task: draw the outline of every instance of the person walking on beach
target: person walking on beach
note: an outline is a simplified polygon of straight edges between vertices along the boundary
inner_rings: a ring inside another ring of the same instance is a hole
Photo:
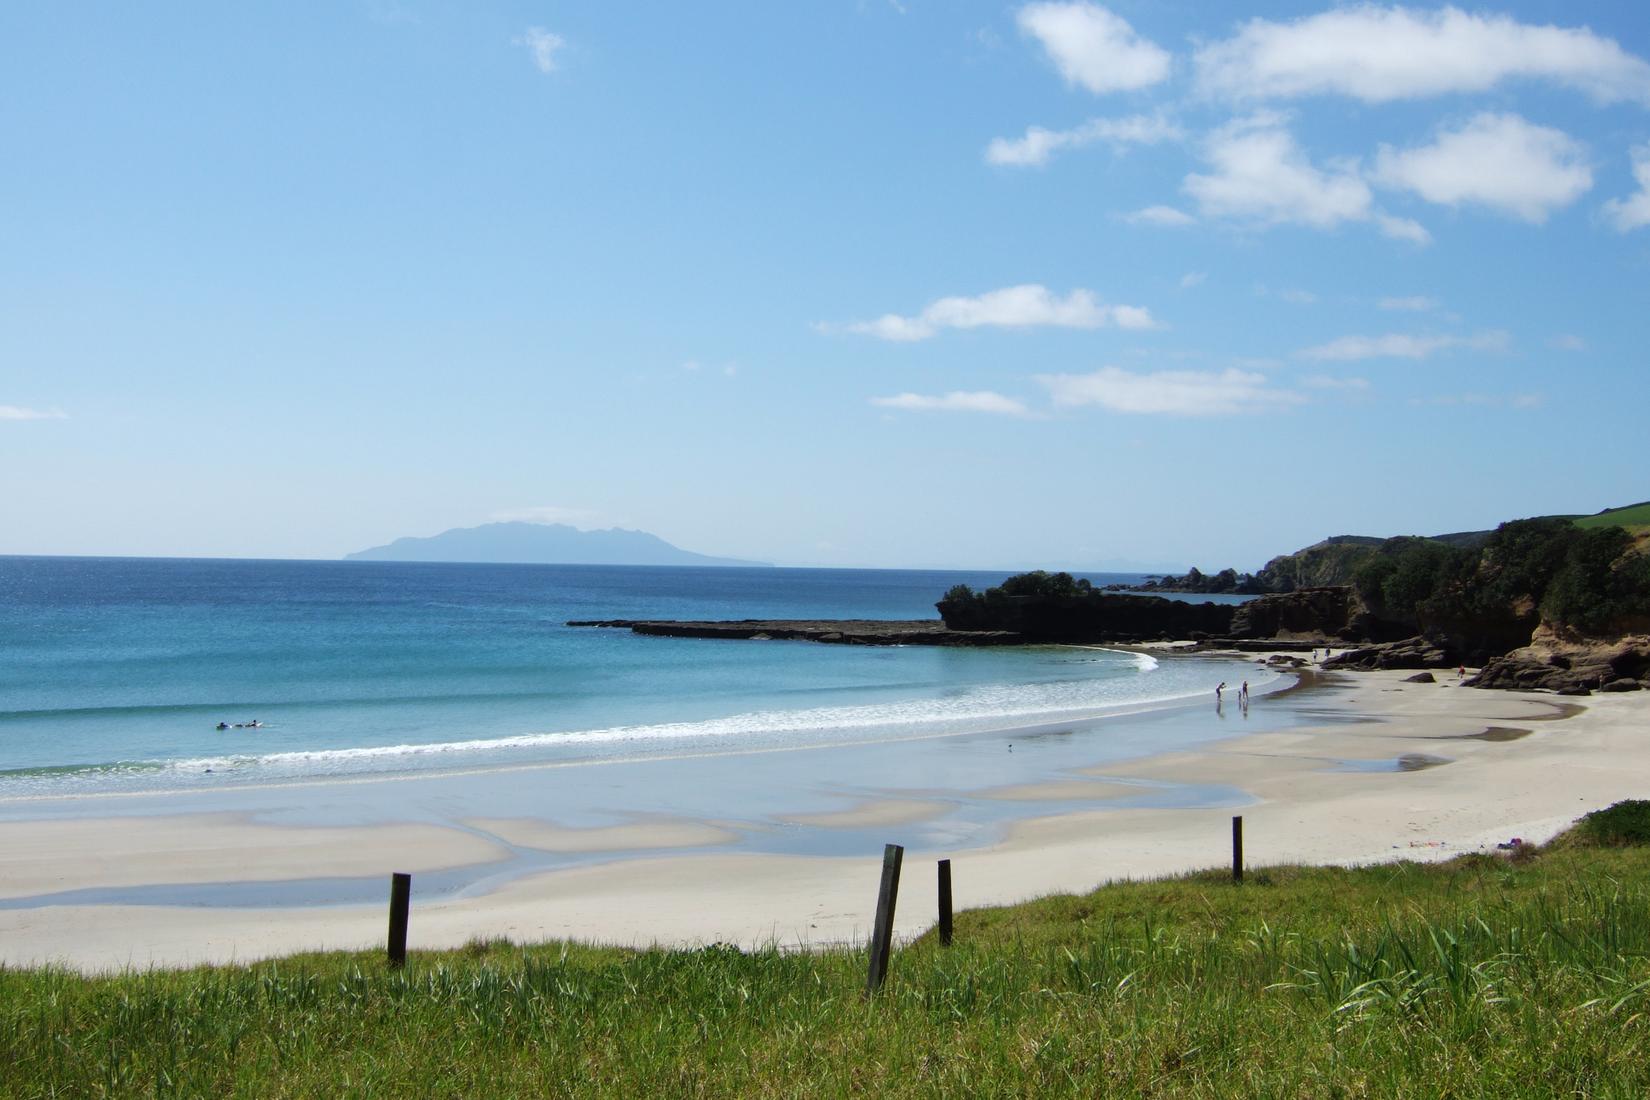
[[[1240,704],[1246,705],[1249,700],[1249,688],[1246,680],[1242,682],[1240,690]]]

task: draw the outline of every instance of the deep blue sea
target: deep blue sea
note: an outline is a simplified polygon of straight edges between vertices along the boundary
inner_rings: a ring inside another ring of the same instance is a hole
[[[367,774],[438,772],[554,761],[888,741],[1059,721],[1204,694],[1208,669],[1118,651],[1067,648],[961,649],[646,638],[621,630],[566,627],[567,619],[934,618],[934,602],[954,583],[986,588],[1007,574],[876,570],[758,569],[0,557],[0,798],[223,787]],[[1096,584],[1136,580],[1135,576],[1095,574]]]

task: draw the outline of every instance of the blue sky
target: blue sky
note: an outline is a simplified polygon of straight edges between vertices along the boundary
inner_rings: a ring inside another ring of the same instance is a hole
[[[1481,8],[1169,3],[431,3],[341,0],[327,4],[6,5],[0,12],[0,471],[6,504],[0,552],[314,557],[506,517],[641,528],[697,551],[801,565],[1242,569],[1334,533],[1431,533],[1646,500],[1643,360],[1650,291],[1650,13],[1637,4],[1518,3]]]

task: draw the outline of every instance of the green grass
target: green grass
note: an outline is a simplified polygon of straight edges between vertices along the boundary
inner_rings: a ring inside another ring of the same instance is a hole
[[[1621,526],[1636,532],[1650,527],[1650,501],[1610,510],[1593,515],[1575,517],[1573,521],[1576,527],[1587,528]]]
[[[1575,836],[1528,858],[1466,857],[1445,865],[1253,869],[1241,888],[1217,872],[957,914],[957,945],[943,949],[931,935],[897,952],[883,993],[863,998],[864,952],[635,951],[481,942],[461,951],[413,954],[405,971],[389,972],[378,954],[312,954],[268,964],[88,979],[54,970],[0,970],[0,1096],[959,1096],[1364,1097],[1647,1096],[1650,1085],[1650,848],[1592,846]],[[931,876],[908,864],[903,905],[926,903]],[[968,861],[957,860],[958,891],[967,892]]]

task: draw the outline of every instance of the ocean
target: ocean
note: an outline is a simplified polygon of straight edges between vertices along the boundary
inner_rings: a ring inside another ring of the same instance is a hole
[[[1102,649],[877,647],[640,637],[623,630],[567,627],[568,619],[933,618],[935,601],[953,584],[989,587],[1007,574],[898,570],[765,569],[0,557],[0,801],[126,793],[218,790],[354,778],[391,778],[514,767],[897,742],[1075,721],[1205,696],[1215,673],[1205,664]],[[1134,582],[1135,575],[1093,574],[1095,583]]]

